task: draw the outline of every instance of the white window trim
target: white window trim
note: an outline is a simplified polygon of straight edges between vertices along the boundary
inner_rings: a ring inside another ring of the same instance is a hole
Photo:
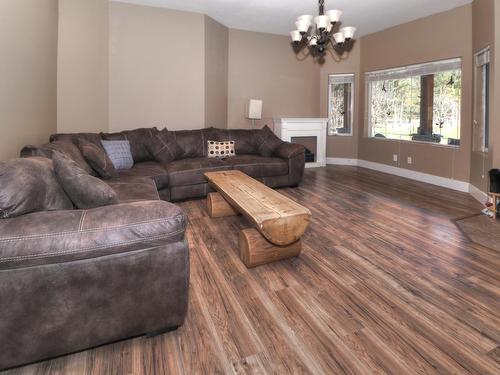
[[[329,123],[327,127],[327,136],[349,137],[353,136],[354,116],[355,87],[355,73],[345,73],[343,74],[329,74],[328,79],[328,106],[327,104],[328,112],[328,117],[330,121],[331,90],[331,84],[341,84],[348,83],[352,84],[350,109],[351,113],[350,120],[350,133],[330,134]]]
[[[490,58],[491,52],[490,46],[488,46],[474,54],[474,82],[473,113],[473,130],[476,125],[477,127],[478,109],[476,106],[477,101],[478,89],[477,85],[479,72],[478,69],[490,63]],[[481,150],[474,150],[474,152],[489,153],[489,145],[484,145],[484,139],[481,145]],[[483,118],[482,132],[483,130],[483,138],[486,134],[486,122]],[[486,94],[484,89],[481,93],[483,97],[483,103],[486,103]],[[474,138],[472,141],[474,149]],[[484,111],[488,110],[484,107]],[[474,137],[474,130],[473,135]]]
[[[462,70],[462,58],[449,59],[394,68],[365,72],[365,119],[364,136],[370,139],[377,140],[403,142],[424,144],[435,147],[458,148],[461,146],[453,145],[448,145],[429,142],[388,138],[377,138],[372,135],[370,102],[371,94],[371,83],[373,82],[407,78],[411,76],[433,74],[445,71],[454,70]]]

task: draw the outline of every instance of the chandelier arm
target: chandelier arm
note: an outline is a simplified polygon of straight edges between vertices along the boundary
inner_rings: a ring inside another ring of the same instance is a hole
[[[319,15],[324,15],[324,6],[325,0],[318,0],[319,8]]]

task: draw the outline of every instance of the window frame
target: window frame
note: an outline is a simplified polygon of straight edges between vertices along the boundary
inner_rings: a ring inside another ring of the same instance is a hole
[[[333,73],[328,75],[328,102],[327,107],[328,113],[328,117],[327,136],[353,137],[354,128],[354,119],[355,111],[354,113],[355,99],[355,88],[356,78],[354,73]],[[351,86],[350,104],[349,107],[350,114],[349,133],[337,133],[331,132],[330,127],[330,118],[331,108],[332,92],[331,88],[332,84],[350,84]]]
[[[371,103],[372,93],[372,82],[402,79],[418,76],[433,74],[455,70],[460,70],[462,78],[460,101],[460,113],[463,114],[463,61],[461,57],[441,60],[386,69],[366,72],[364,73],[365,97],[365,103],[364,107],[365,115],[364,137],[376,140],[426,144],[435,147],[459,148],[461,144],[456,145],[430,142],[426,141],[376,137],[370,134],[373,132],[371,126],[372,122]],[[460,135],[459,141],[462,137],[461,130],[463,116],[460,116],[460,120],[458,126],[458,131]]]
[[[491,134],[490,124],[491,124],[490,118],[491,90],[490,84],[491,72],[491,62],[490,58],[491,50],[489,45],[481,50],[474,54],[474,59],[473,63],[474,67],[474,80],[473,115],[473,137],[472,142],[473,152],[484,153],[489,153],[489,141]],[[482,127],[482,143],[479,150],[475,147],[476,139],[476,128],[478,125],[477,121],[479,110],[484,111],[482,115],[483,122]],[[479,92],[478,81],[479,74],[483,75],[482,79],[483,85],[481,94]],[[478,95],[482,96],[484,106],[481,108],[477,108],[477,103]]]

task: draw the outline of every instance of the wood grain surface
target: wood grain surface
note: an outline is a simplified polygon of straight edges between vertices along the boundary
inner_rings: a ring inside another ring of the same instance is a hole
[[[454,225],[453,219],[470,216],[482,208],[470,195],[355,167],[340,166],[306,171],[303,184],[298,188],[279,191],[310,209],[313,215],[311,226],[302,238],[303,249],[300,257],[247,269],[238,257],[238,233],[250,225],[242,215],[211,220],[206,213],[205,200],[193,200],[180,204],[189,217],[187,236],[191,249],[191,278],[189,312],[185,324],[177,330],[151,339],[140,337],[8,371],[8,375],[83,374],[394,374],[500,374],[500,253],[470,242]]]
[[[300,239],[309,225],[312,213],[305,207],[279,192],[268,187],[240,171],[232,170],[233,171],[209,172],[205,173],[205,176],[213,187],[235,208],[245,216],[267,240],[276,245],[285,246],[292,244]]]

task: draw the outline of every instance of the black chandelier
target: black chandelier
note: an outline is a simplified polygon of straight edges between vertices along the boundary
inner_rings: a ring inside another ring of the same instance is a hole
[[[293,44],[298,51],[308,48],[314,56],[324,56],[330,45],[337,53],[342,54],[352,46],[353,42],[353,38],[356,31],[356,27],[345,27],[339,28],[342,11],[338,10],[334,10],[324,11],[324,4],[325,0],[319,0],[319,14],[316,18],[311,15],[300,15],[295,23],[297,29],[290,32]]]

